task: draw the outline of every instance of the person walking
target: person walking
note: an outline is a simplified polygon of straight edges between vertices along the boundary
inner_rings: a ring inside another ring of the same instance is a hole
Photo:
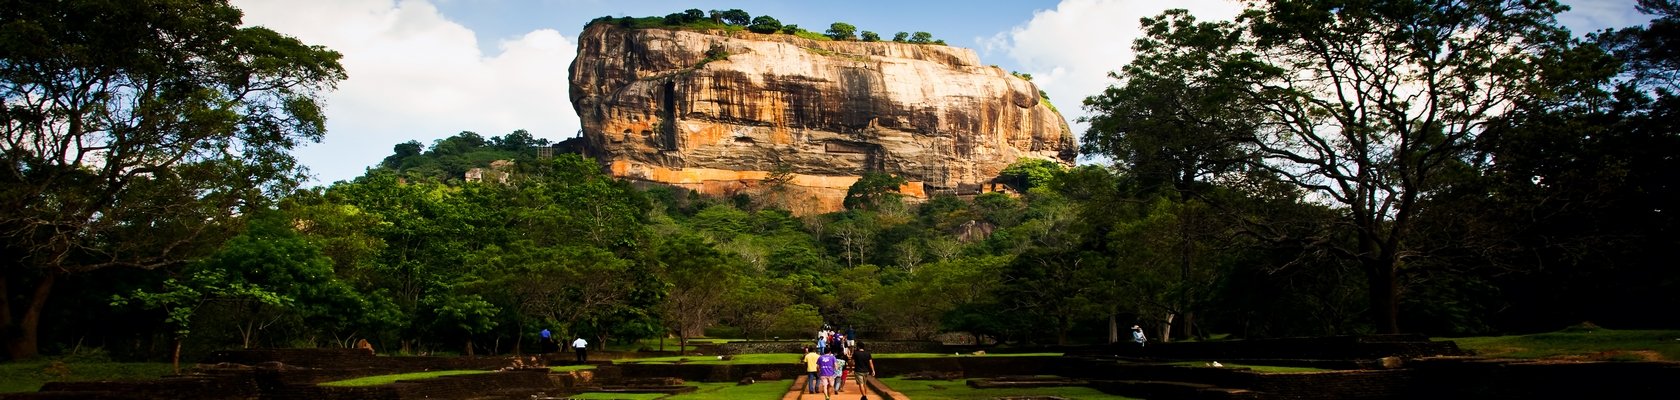
[[[801,361],[806,364],[807,380],[806,391],[811,394],[818,393],[819,371],[818,363],[819,357],[818,353],[814,351],[808,346],[804,348],[805,353]]]
[[[839,374],[837,370],[837,358],[832,354],[822,354],[818,359],[817,363],[821,380],[819,384],[823,392],[825,400],[831,400],[832,396],[835,392],[836,387],[834,382]]]
[[[587,362],[587,348],[588,342],[584,339],[579,337],[571,344],[576,353],[576,362],[580,364]]]
[[[872,355],[860,346],[853,349],[851,363],[854,371],[861,379],[863,375],[867,375],[874,376],[876,369],[873,362]]]
[[[840,354],[836,354],[836,369],[838,370],[839,374],[834,383],[835,394],[843,391],[844,384],[851,366],[849,364],[845,355],[842,353]]]
[[[826,331],[819,331],[816,340],[816,346],[818,354],[828,354],[828,336]]]
[[[1133,341],[1141,348],[1145,346],[1147,341],[1143,331],[1139,325],[1135,325],[1131,328]]]
[[[550,330],[545,328],[539,332],[541,349],[539,353],[544,354],[551,352],[555,349]]]

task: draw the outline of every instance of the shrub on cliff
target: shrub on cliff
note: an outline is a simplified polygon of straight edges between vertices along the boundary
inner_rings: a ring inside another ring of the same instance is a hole
[[[834,40],[855,40],[856,27],[850,24],[842,22],[834,22],[825,33],[826,36]]]
[[[767,34],[775,33],[782,29],[782,24],[775,18],[768,16],[761,16],[753,18],[751,24],[747,26],[748,30],[756,33]]]

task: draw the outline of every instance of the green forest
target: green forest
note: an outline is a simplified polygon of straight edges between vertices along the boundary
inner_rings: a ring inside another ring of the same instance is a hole
[[[163,359],[241,347],[345,347],[365,338],[381,353],[499,354],[534,350],[539,329],[615,344],[660,337],[806,338],[825,323],[880,337],[928,339],[943,333],[1013,347],[1114,342],[1118,326],[1140,324],[1161,341],[1403,332],[1458,336],[1550,331],[1585,322],[1613,328],[1680,328],[1680,273],[1665,254],[1680,246],[1675,219],[1679,170],[1680,1],[1638,0],[1649,24],[1576,36],[1557,25],[1554,1],[1263,1],[1235,21],[1203,22],[1183,10],[1144,19],[1135,62],[1116,66],[1111,87],[1086,99],[1081,152],[1101,162],[1072,167],[1023,158],[1000,177],[1014,192],[915,199],[894,193],[903,178],[870,171],[849,190],[844,211],[797,217],[775,203],[776,181],[762,194],[717,198],[614,179],[596,162],[519,130],[490,138],[468,131],[429,143],[407,141],[357,179],[312,188],[291,150],[326,135],[321,95],[346,78],[338,53],[259,27],[241,27],[239,11],[225,4],[141,0],[118,2],[0,2],[0,85],[5,103],[0,188],[0,328],[9,360],[97,349],[128,359]]]

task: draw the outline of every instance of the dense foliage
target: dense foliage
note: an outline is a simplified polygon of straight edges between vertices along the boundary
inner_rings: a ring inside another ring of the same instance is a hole
[[[606,16],[594,19],[589,24],[611,24],[626,28],[639,29],[658,28],[669,29],[673,28],[706,30],[713,29],[731,31],[745,30],[761,34],[786,34],[816,40],[858,41],[873,42],[882,40],[878,33],[867,31],[859,32],[856,26],[843,22],[833,22],[825,32],[814,32],[802,29],[794,24],[785,24],[778,19],[768,15],[753,16],[740,9],[702,11],[698,9],[689,9],[682,12],[672,13],[662,17],[618,17]],[[913,35],[901,31],[892,41],[901,43],[946,45],[943,39],[936,40],[929,32],[917,32]]]
[[[174,269],[215,249],[224,238],[237,232],[240,219],[262,210],[301,181],[302,172],[288,152],[302,141],[318,141],[325,132],[318,94],[345,77],[336,52],[303,43],[263,27],[241,27],[240,11],[220,1],[135,0],[131,1],[0,2],[0,173],[0,337],[11,359],[36,356],[40,323],[60,280],[109,268]]]
[[[97,345],[123,356],[163,357],[179,346],[188,357],[211,349],[246,346],[346,346],[365,337],[382,352],[531,352],[539,329],[610,344],[664,336],[805,337],[823,323],[855,328],[868,340],[884,337],[926,338],[945,333],[1012,344],[1099,343],[1118,340],[1119,325],[1143,324],[1164,341],[1218,333],[1254,337],[1402,331],[1452,335],[1548,330],[1588,320],[1614,328],[1680,327],[1673,312],[1680,276],[1659,250],[1680,245],[1675,230],[1677,127],[1672,30],[1680,9],[1673,0],[1641,0],[1641,8],[1659,17],[1648,26],[1602,32],[1574,41],[1551,21],[1559,7],[1545,0],[1268,2],[1234,22],[1202,23],[1181,10],[1146,19],[1136,61],[1115,72],[1116,85],[1085,102],[1093,113],[1083,151],[1115,160],[1113,165],[1072,167],[1028,158],[1000,171],[1009,192],[913,200],[899,193],[905,177],[867,173],[848,191],[843,212],[793,216],[775,200],[790,171],[776,170],[763,192],[714,199],[676,188],[638,186],[606,176],[598,163],[518,131],[489,139],[469,131],[428,144],[405,142],[359,179],[291,191],[286,141],[320,134],[308,126],[262,124],[238,131],[272,152],[157,166],[130,175],[130,188],[97,215],[60,266],[8,260],[0,297],[25,300],[41,282],[63,286],[38,315],[45,350]],[[16,139],[6,142],[7,183],[8,214],[81,203],[85,190],[109,190],[88,165],[45,167],[63,159],[30,154]],[[329,51],[280,40],[282,56],[319,86],[340,77]],[[750,26],[765,16],[691,10],[657,20]],[[31,95],[7,93],[8,138],[70,131],[30,131],[18,110]],[[282,170],[231,181],[193,168],[256,168],[254,160],[277,160]],[[7,224],[6,254],[57,239]],[[166,259],[156,258],[160,239],[190,244]],[[164,71],[219,82],[217,73],[187,68]],[[174,135],[196,132],[133,126],[120,131]],[[51,196],[23,199],[16,188],[34,188]],[[85,264],[115,254],[130,264]],[[9,91],[24,87],[22,75],[6,75]],[[23,179],[53,173],[52,183]]]

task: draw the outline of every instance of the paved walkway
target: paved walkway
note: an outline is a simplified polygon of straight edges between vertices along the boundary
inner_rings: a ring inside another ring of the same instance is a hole
[[[879,395],[860,384],[858,377],[854,375],[848,379],[840,392],[831,395],[833,400],[857,400],[866,397],[870,399],[883,399]],[[795,381],[789,392],[784,396],[782,400],[824,400],[824,394],[820,393],[813,394],[805,392],[807,376],[801,375]]]

